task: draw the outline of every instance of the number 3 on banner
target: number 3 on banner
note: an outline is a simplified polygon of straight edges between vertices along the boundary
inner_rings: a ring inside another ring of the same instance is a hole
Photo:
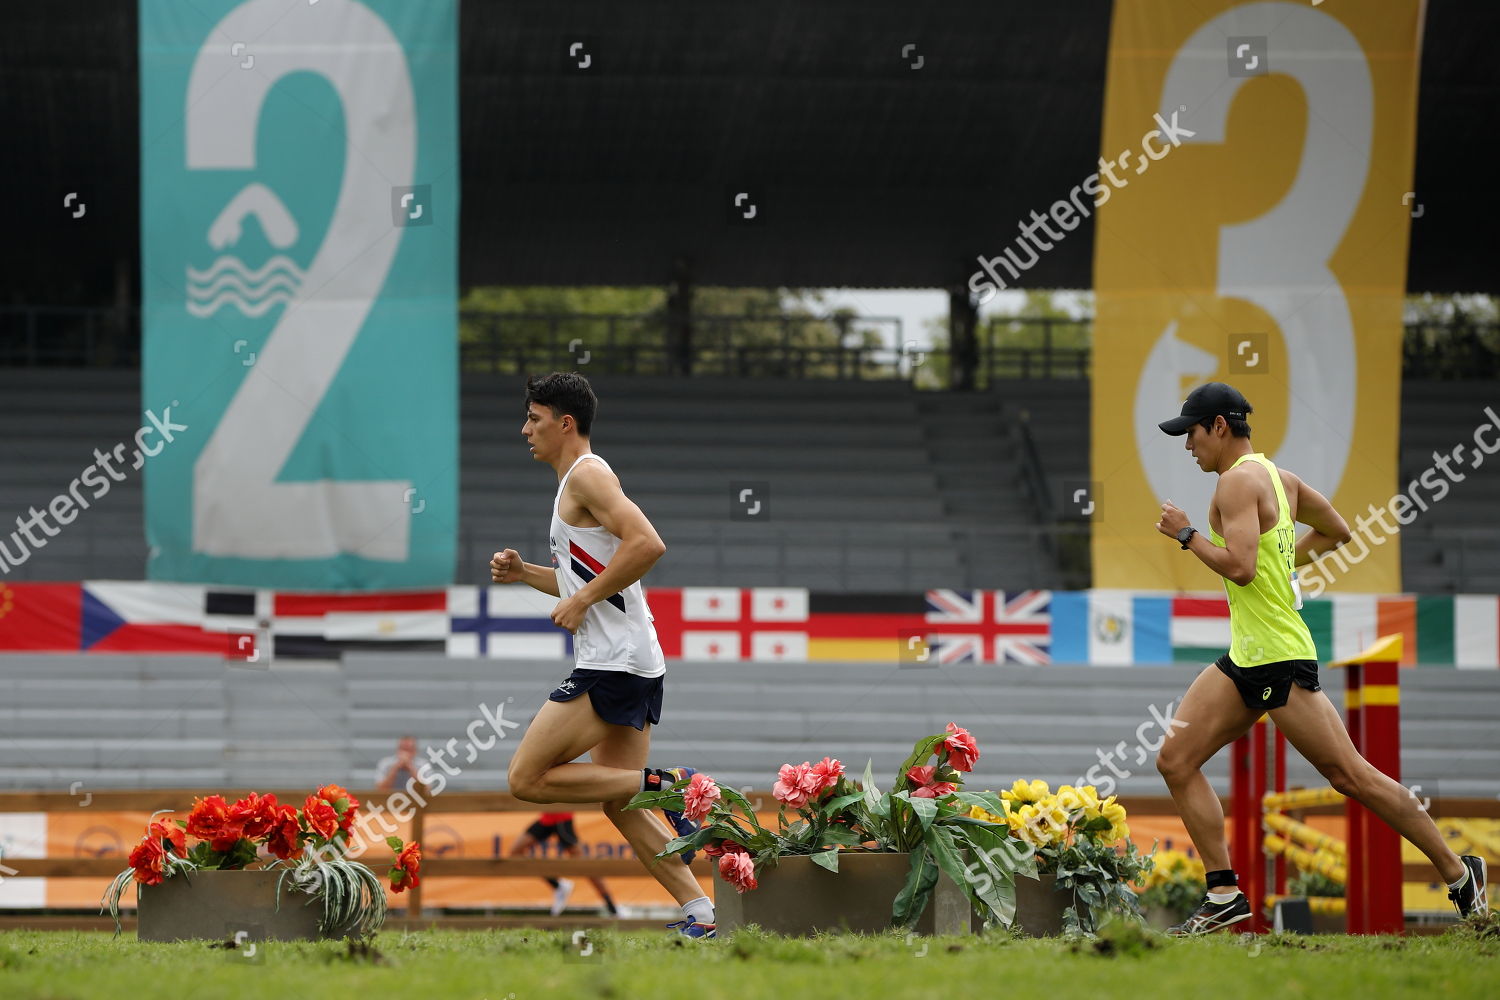
[[[1299,82],[1308,105],[1307,132],[1295,180],[1284,198],[1264,215],[1220,230],[1216,293],[1253,302],[1280,324],[1287,356],[1287,434],[1273,461],[1319,477],[1320,486],[1332,497],[1343,478],[1352,441],[1357,378],[1353,322],[1344,290],[1328,263],[1344,239],[1369,174],[1374,111],[1372,80],[1360,42],[1334,17],[1301,4],[1274,2],[1235,7],[1202,26],[1180,49],[1166,77],[1161,104],[1164,109],[1188,108],[1184,121],[1197,133],[1183,143],[1224,142],[1229,109],[1245,78],[1225,79],[1225,38],[1274,30],[1274,70]],[[1139,383],[1136,404],[1139,452],[1156,495],[1173,495],[1175,457],[1158,447],[1156,424],[1164,386],[1178,375],[1165,369],[1175,357],[1207,362],[1201,351],[1175,349],[1175,323],[1163,334]]]
[[[231,11],[213,30],[194,63],[186,97],[186,158],[188,169],[250,170],[256,166],[255,144],[265,97],[276,82],[290,73],[310,71],[327,78],[343,104],[347,140],[342,181],[328,231],[305,275],[196,461],[193,490],[193,548],[208,555],[257,559],[321,559],[348,553],[398,563],[408,558],[410,519],[404,502],[410,481],[344,481],[276,482],[347,355],[385,281],[404,230],[393,227],[386,211],[391,187],[409,185],[415,169],[415,117],[411,78],[401,45],[383,21],[355,0],[333,0],[315,17],[286,16],[286,0],[250,0]],[[234,79],[223,83],[231,38],[255,38],[258,57],[253,72],[230,71]]]

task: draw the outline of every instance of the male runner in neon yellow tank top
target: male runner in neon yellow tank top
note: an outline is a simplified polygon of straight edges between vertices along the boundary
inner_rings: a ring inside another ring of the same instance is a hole
[[[1222,807],[1200,767],[1245,732],[1267,711],[1280,732],[1340,793],[1355,798],[1427,855],[1450,888],[1449,896],[1462,916],[1486,912],[1485,863],[1480,857],[1456,857],[1433,822],[1403,786],[1368,763],[1354,749],[1339,713],[1320,688],[1314,641],[1299,614],[1292,571],[1351,539],[1347,524],[1325,497],[1287,470],[1279,470],[1250,444],[1247,417],[1253,410],[1238,390],[1214,381],[1192,391],[1178,416],[1158,425],[1169,435],[1186,435],[1186,447],[1203,471],[1220,475],[1208,514],[1209,537],[1192,527],[1186,514],[1168,500],[1155,527],[1223,578],[1230,609],[1232,649],[1194,679],[1174,717],[1186,724],[1163,743],[1156,762],[1207,871],[1208,894],[1191,917],[1168,932],[1180,935],[1203,934],[1247,919],[1252,913],[1229,862]],[[1295,540],[1294,521],[1313,529]]]

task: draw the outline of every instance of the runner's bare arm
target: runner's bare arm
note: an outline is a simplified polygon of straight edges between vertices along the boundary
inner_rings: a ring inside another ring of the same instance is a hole
[[[493,582],[504,584],[523,582],[541,592],[554,597],[560,596],[555,570],[551,567],[525,563],[515,549],[507,549],[502,552],[495,553],[490,564]]]
[[[1236,471],[1220,476],[1214,500],[1219,512],[1225,546],[1215,545],[1202,529],[1192,536],[1188,547],[1205,565],[1219,575],[1243,587],[1255,578],[1259,532],[1258,505],[1254,481]],[[1178,530],[1190,523],[1185,513],[1169,502],[1163,505],[1162,519],[1155,526],[1162,533],[1174,538]]]
[[[606,599],[641,579],[666,551],[666,547],[641,509],[624,494],[618,479],[612,472],[594,463],[583,463],[569,480],[570,492],[600,524],[621,540],[620,547],[604,571],[574,594],[590,604]]]
[[[1296,520],[1312,528],[1296,542],[1295,566],[1309,565],[1318,555],[1331,551],[1350,540],[1351,536],[1346,522],[1323,495],[1299,479],[1293,477],[1296,487]]]

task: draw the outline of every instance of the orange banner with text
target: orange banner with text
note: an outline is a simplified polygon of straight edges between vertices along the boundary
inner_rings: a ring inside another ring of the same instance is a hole
[[[1112,25],[1097,201],[1091,481],[1077,486],[1090,492],[1095,587],[1195,590],[1218,583],[1216,575],[1153,529],[1163,500],[1173,500],[1203,532],[1217,476],[1200,470],[1181,438],[1164,435],[1156,424],[1177,415],[1190,388],[1207,381],[1228,382],[1250,401],[1253,447],[1330,497],[1357,536],[1349,546],[1302,573],[1303,591],[1392,592],[1401,590],[1396,504],[1402,308],[1410,228],[1421,209],[1412,185],[1422,0],[1381,0],[1320,6],[1286,2],[1116,0]]]

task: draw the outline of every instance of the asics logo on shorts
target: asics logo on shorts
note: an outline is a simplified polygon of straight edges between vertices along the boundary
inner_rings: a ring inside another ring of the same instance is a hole
[[[1271,697],[1272,688],[1269,686],[1263,690],[1262,697],[1263,701],[1267,700]]]

